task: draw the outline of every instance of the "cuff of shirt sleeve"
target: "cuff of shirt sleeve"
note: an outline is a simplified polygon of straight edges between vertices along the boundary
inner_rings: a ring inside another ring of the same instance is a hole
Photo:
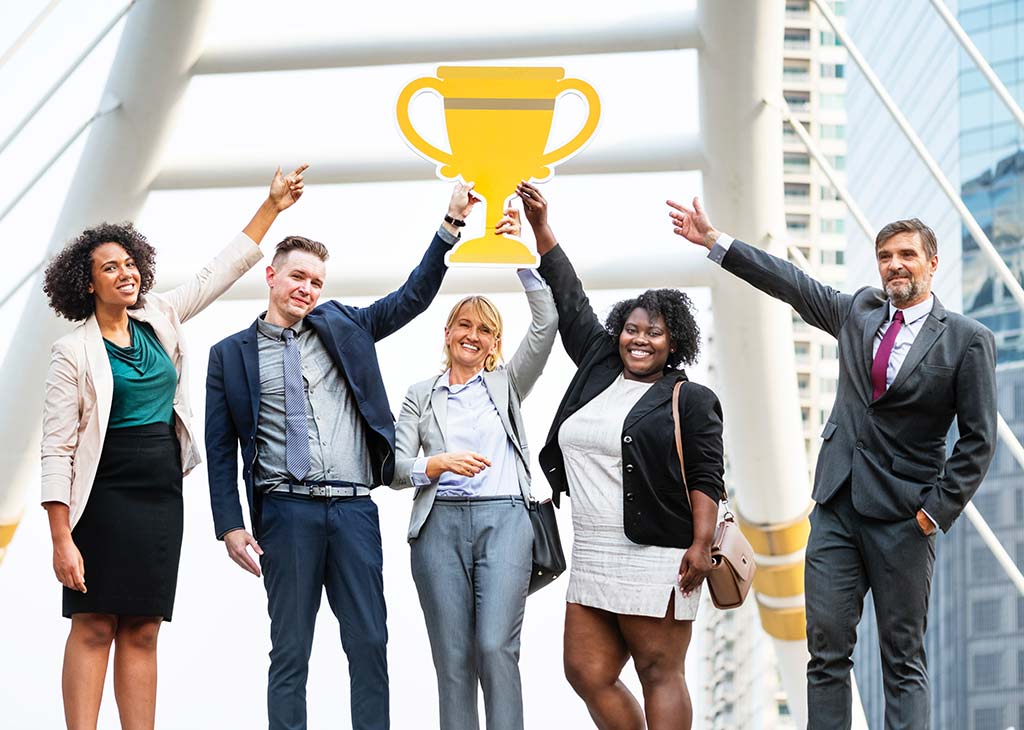
[[[709,251],[708,258],[715,263],[720,265],[725,256],[728,251],[731,244],[735,239],[727,234],[721,233],[715,243]]]
[[[449,245],[453,245],[459,241],[461,237],[461,233],[457,235],[454,235],[447,230],[444,226],[440,226],[438,230],[438,235],[443,242]]]
[[[921,508],[921,510],[925,515],[934,525],[937,532],[940,528],[938,522],[925,510]]]
[[[519,269],[517,274],[526,292],[542,290],[547,286],[546,282],[536,269]]]
[[[428,486],[431,481],[426,474],[426,470],[428,457],[418,457],[413,464],[411,472],[411,480],[414,486],[419,487]]]

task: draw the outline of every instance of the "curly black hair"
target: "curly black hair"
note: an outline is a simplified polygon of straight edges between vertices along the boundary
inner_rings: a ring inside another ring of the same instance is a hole
[[[637,297],[620,301],[613,306],[605,321],[605,329],[609,334],[617,339],[631,313],[638,308],[645,309],[651,316],[660,315],[664,318],[668,331],[671,344],[676,352],[670,352],[666,364],[666,369],[679,370],[684,365],[690,365],[695,362],[700,350],[700,331],[695,319],[693,303],[687,295],[676,289],[661,288],[663,289],[649,289]]]
[[[118,224],[103,223],[86,230],[64,247],[50,262],[45,271],[43,289],[48,297],[50,307],[59,315],[71,321],[81,321],[86,319],[95,311],[95,296],[88,291],[92,280],[92,253],[100,245],[111,242],[120,244],[133,259],[140,275],[140,293],[135,307],[142,306],[143,296],[152,288],[155,278],[155,266],[156,250],[148,242],[145,236],[136,230],[130,222]]]

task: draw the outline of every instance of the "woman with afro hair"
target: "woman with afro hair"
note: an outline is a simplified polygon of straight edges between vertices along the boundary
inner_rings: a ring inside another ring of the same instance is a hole
[[[291,206],[303,193],[303,165],[287,176],[277,169],[267,197],[244,230],[188,282],[162,295],[149,292],[155,280],[155,250],[132,225],[103,223],[82,233],[53,258],[45,272],[44,290],[55,313],[80,325],[53,345],[45,389],[42,453],[42,503],[49,515],[55,575],[63,586],[63,615],[71,620],[62,673],[62,691],[68,728],[96,728],[110,651],[114,647],[114,687],[122,728],[153,729],[155,722],[157,635],[162,622],[172,617],[183,528],[182,478],[200,461],[190,423],[188,356],[181,325],[213,302],[263,256],[258,245],[280,212]]]
[[[688,381],[681,367],[695,362],[699,351],[699,331],[688,296],[675,289],[655,289],[616,304],[603,325],[598,320],[569,260],[547,223],[547,202],[536,187],[524,181],[517,189],[542,256],[539,271],[553,291],[563,346],[578,368],[558,408],[539,462],[551,485],[556,506],[562,493],[572,494],[574,539],[565,618],[564,667],[567,680],[584,701],[597,727],[624,730],[691,728],[692,709],[683,673],[702,582],[712,568],[710,550],[723,488],[722,408],[712,390]],[[632,658],[643,689],[643,707],[618,678],[628,659]],[[676,447],[672,400],[676,382],[683,381],[678,400],[685,465],[685,484]]]

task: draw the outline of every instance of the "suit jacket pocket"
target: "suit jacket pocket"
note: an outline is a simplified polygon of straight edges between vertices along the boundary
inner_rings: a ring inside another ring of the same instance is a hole
[[[833,422],[827,422],[821,434],[821,438],[824,440],[829,440],[833,435],[837,429],[837,424]]]
[[[901,475],[922,483],[930,483],[934,482],[937,476],[938,472],[937,468],[914,463],[897,456],[893,458],[892,467],[893,471]]]

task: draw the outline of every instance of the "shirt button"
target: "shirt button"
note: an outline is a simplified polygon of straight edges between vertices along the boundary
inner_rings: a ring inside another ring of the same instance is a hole
[[[623,442],[628,444],[633,442],[632,441],[632,437],[630,435],[626,435],[623,440]]]
[[[630,464],[627,464],[625,468],[626,472],[631,474],[634,470],[634,465]]]

